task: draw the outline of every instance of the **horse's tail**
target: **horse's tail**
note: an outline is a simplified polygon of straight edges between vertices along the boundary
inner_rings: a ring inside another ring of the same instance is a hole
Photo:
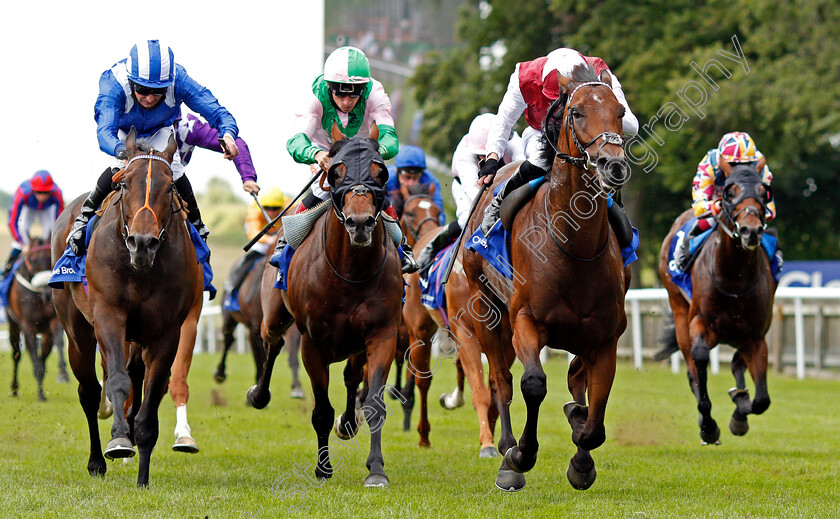
[[[654,354],[654,360],[661,361],[667,359],[674,353],[678,352],[679,348],[677,340],[675,325],[672,312],[669,310],[663,318],[663,326],[658,341],[664,346]]]

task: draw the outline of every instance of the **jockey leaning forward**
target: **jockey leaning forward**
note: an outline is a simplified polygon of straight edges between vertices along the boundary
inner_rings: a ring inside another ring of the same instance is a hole
[[[25,181],[18,187],[13,196],[8,215],[8,225],[11,233],[12,243],[11,250],[1,276],[5,277],[10,271],[16,260],[21,254],[28,252],[30,243],[30,229],[36,218],[38,218],[44,235],[47,239],[51,234],[56,219],[64,208],[62,192],[54,182],[49,172],[42,170],[35,173],[33,177]]]
[[[504,156],[512,127],[524,112],[528,126],[522,134],[526,158],[485,211],[481,227],[486,236],[498,219],[502,201],[512,191],[530,181],[542,177],[550,171],[552,163],[543,152],[543,139],[541,125],[551,105],[559,96],[558,74],[569,77],[575,66],[590,65],[599,77],[604,70],[612,75],[612,90],[620,104],[625,108],[622,124],[624,134],[631,135],[638,133],[638,121],[629,108],[620,83],[600,57],[586,57],[573,49],[561,48],[532,61],[517,63],[491,129],[486,144],[487,156],[479,171],[479,176],[485,184],[491,184],[499,167],[499,158]],[[627,218],[619,204],[613,203],[609,210],[615,213],[610,219],[627,222]]]
[[[328,156],[328,151],[333,142],[330,132],[334,122],[344,136],[368,135],[374,123],[379,127],[379,153],[386,161],[397,154],[399,145],[391,111],[391,103],[381,84],[370,76],[370,65],[364,53],[359,49],[350,46],[337,49],[330,54],[324,65],[324,73],[313,80],[311,93],[302,104],[296,116],[297,132],[287,141],[287,150],[295,161],[302,164],[317,165],[323,171],[328,171],[331,160]],[[298,208],[299,213],[329,199],[327,194],[316,182]],[[401,259],[403,272],[413,272],[417,269],[412,252],[403,235],[401,243],[404,253]],[[385,225],[398,226],[396,213],[386,196],[383,212],[389,217],[382,220]],[[287,243],[285,236],[280,236],[270,262],[277,267],[281,252]]]
[[[115,158],[112,165],[118,169],[127,165],[127,153],[124,140],[133,126],[137,132],[138,143],[160,150],[165,149],[169,138],[176,132],[174,124],[179,117],[182,103],[201,115],[221,135],[226,145],[225,158],[233,160],[239,153],[236,141],[238,130],[235,119],[218,101],[211,92],[189,76],[183,66],[175,63],[173,50],[158,40],[144,40],[133,46],[128,57],[116,63],[100,76],[99,93],[94,107],[100,149]],[[66,241],[74,254],[81,255],[84,249],[86,225],[106,196],[113,189],[112,178],[116,171],[109,167],[100,176],[93,190],[83,204]],[[190,183],[185,174],[180,155],[176,152],[171,165],[175,187],[188,206],[188,218],[205,240],[209,233],[202,221]]]

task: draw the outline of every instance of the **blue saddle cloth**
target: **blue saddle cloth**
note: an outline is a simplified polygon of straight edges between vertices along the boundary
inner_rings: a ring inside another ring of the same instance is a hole
[[[0,281],[0,301],[3,307],[9,307],[9,302],[8,298],[11,286],[16,272],[22,264],[24,259],[23,257],[19,257],[15,262],[7,276]]]
[[[52,274],[48,283],[51,288],[62,289],[64,282],[81,282],[87,284],[85,271],[86,253],[79,257],[74,254],[68,246],[53,268]],[[196,253],[197,261],[202,267],[204,286],[204,290],[208,292],[210,301],[215,298],[217,291],[212,284],[213,273],[209,262],[210,254],[209,247],[200,236],[194,226],[188,223],[184,222],[190,233],[190,237]],[[88,222],[86,231],[85,252],[88,248],[94,223],[100,216],[96,215]]]
[[[454,242],[453,242],[437,253],[431,265],[420,277],[421,301],[424,306],[439,310],[446,320],[446,305],[445,288],[442,284],[442,278],[448,265],[454,249]]]
[[[509,280],[513,280],[513,270],[510,260],[510,233],[502,227],[501,219],[495,223],[486,239],[480,228],[475,231],[469,238],[465,246],[467,250],[475,251],[480,255],[501,274]],[[636,252],[640,242],[638,230],[632,226],[633,236],[631,244],[621,250],[623,265],[627,265],[638,259]],[[608,207],[612,205],[612,198],[608,197]],[[544,179],[536,179],[533,183],[541,183]],[[494,191],[494,196],[502,188],[500,187]]]
[[[240,286],[234,287],[231,291],[227,293],[223,302],[223,309],[232,312],[239,312],[241,309],[238,300],[238,296],[241,286],[240,282]],[[246,272],[245,277],[252,270],[257,263],[264,260],[265,256],[260,255],[253,258]]]
[[[690,268],[687,273],[679,269],[673,257],[678,241],[687,234],[696,222],[696,217],[688,220],[675,234],[670,243],[668,259],[668,270],[672,281],[684,294],[689,301],[692,297],[693,289]],[[781,270],[779,263],[779,259],[776,255],[778,245],[776,237],[763,233],[761,241],[761,245],[768,257],[775,282],[778,283]],[[688,255],[693,255],[705,242],[716,228],[717,222],[711,228],[692,238],[689,243]]]

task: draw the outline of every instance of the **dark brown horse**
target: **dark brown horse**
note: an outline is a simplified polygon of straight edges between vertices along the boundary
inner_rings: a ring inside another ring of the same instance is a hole
[[[226,357],[234,342],[234,332],[237,324],[241,324],[247,328],[248,337],[256,368],[256,380],[259,380],[265,364],[266,350],[260,332],[263,315],[260,297],[260,282],[267,258],[263,257],[258,259],[256,263],[246,275],[240,285],[237,297],[240,311],[233,311],[223,308],[222,316],[223,349],[220,361],[214,373],[215,382],[221,383],[226,380]],[[292,327],[286,333],[285,343],[289,344],[289,364],[292,374],[292,396],[298,398],[303,397],[298,376],[298,354],[300,342],[300,333]],[[221,299],[225,301],[226,293],[222,292]]]
[[[572,440],[577,447],[566,474],[574,488],[587,489],[597,476],[590,452],[605,442],[604,415],[615,372],[617,340],[626,328],[624,297],[631,271],[623,266],[620,248],[608,222],[605,192],[613,190],[627,180],[629,171],[620,136],[623,108],[612,92],[610,73],[604,72],[600,80],[588,65],[574,67],[571,79],[559,75],[560,99],[550,108],[545,127],[554,128],[545,147],[554,159],[548,182],[540,187],[533,198],[516,215],[511,228],[511,261],[513,280],[505,286],[497,272],[478,253],[463,253],[463,263],[472,294],[467,311],[471,313],[480,343],[489,360],[492,396],[500,413],[502,429],[498,452],[505,454],[495,484],[503,490],[519,490],[526,484],[523,474],[535,465],[538,451],[537,424],[540,405],[546,396],[546,377],[538,355],[544,346],[565,350],[576,355],[569,367],[568,386],[575,401],[567,403],[564,409],[572,429]],[[521,387],[527,410],[526,423],[518,444],[513,436],[509,408],[512,397],[512,378],[503,354],[512,342],[517,357],[524,365]],[[483,209],[493,196],[488,189],[467,226],[470,233],[479,226]],[[502,178],[516,166],[512,165],[503,170]]]
[[[56,308],[68,335],[71,368],[79,382],[79,397],[88,422],[90,441],[89,473],[103,477],[106,471],[96,418],[101,388],[96,376],[95,361],[97,344],[107,366],[107,395],[115,409],[123,409],[131,390],[134,399],[127,417],[121,412],[114,412],[110,440],[104,453],[109,459],[130,457],[135,454],[133,443],[138,445],[139,455],[138,486],[148,486],[150,457],[159,435],[158,408],[166,390],[171,368],[177,354],[182,324],[202,301],[202,275],[175,189],[170,164],[177,147],[172,137],[164,152],[142,151],[137,147],[133,128],[125,142],[129,158],[114,199],[105,203],[100,225],[93,234],[88,249],[86,269],[87,283],[65,283],[64,288],[52,291]],[[53,261],[57,261],[65,248],[65,238],[84,198],[80,196],[63,212],[56,224],[57,231],[52,242]],[[125,353],[125,342],[131,342],[128,359]]]
[[[11,396],[18,396],[18,367],[21,356],[20,337],[22,331],[25,345],[33,364],[34,373],[38,386],[38,399],[42,401],[46,400],[43,388],[43,380],[45,372],[45,362],[53,347],[57,349],[59,368],[58,380],[63,383],[68,381],[63,351],[64,344],[62,327],[56,315],[51,292],[46,283],[51,270],[50,246],[45,239],[32,238],[28,252],[24,255],[20,266],[15,272],[9,291],[9,304],[6,311],[13,362],[13,377],[11,387]]]
[[[703,444],[719,443],[720,429],[711,415],[711,403],[707,391],[707,371],[710,349],[723,342],[736,348],[731,367],[737,386],[728,392],[736,406],[729,424],[730,431],[736,435],[745,435],[749,428],[747,414],[762,414],[770,405],[766,376],[768,351],[765,336],[770,326],[776,283],[771,272],[770,262],[761,245],[761,237],[764,232],[767,189],[760,180],[765,163],[763,157],[756,166],[720,164],[727,177],[721,200],[723,209],[717,226],[701,250],[691,270],[692,298],[688,301],[671,279],[668,263],[669,248],[673,237],[684,223],[694,215],[690,209],[678,217],[664,241],[660,252],[659,273],[666,289],[674,318],[676,340],[687,364],[689,384],[698,402],[700,435]],[[755,399],[750,400],[744,377],[745,369],[749,369],[755,384]]]
[[[328,172],[332,208],[317,220],[310,234],[297,249],[289,267],[287,292],[273,288],[278,270],[269,264],[264,271],[262,285],[263,324],[262,335],[268,347],[266,367],[257,385],[249,391],[248,399],[256,407],[264,407],[270,398],[268,387],[274,360],[282,345],[282,335],[293,319],[302,334],[302,360],[310,379],[315,401],[312,419],[318,442],[318,458],[315,474],[318,479],[331,477],[333,472],[327,444],[333,427],[340,439],[356,434],[359,424],[355,410],[356,391],[362,379],[365,362],[368,393],[363,408],[371,437],[366,486],[388,486],[381,449],[381,431],[385,418],[383,394],[389,370],[395,354],[401,307],[402,281],[400,263],[381,216],[388,173],[377,150],[377,130],[368,138],[357,136],[346,141],[333,127],[332,163]],[[328,396],[329,365],[347,359],[344,380],[347,393],[345,410],[336,421]]]

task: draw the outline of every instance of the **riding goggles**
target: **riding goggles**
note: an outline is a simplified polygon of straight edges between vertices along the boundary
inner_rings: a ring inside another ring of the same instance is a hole
[[[159,88],[152,88],[141,85],[136,83],[132,83],[134,92],[140,96],[157,95],[163,95],[166,93],[167,87]]]

